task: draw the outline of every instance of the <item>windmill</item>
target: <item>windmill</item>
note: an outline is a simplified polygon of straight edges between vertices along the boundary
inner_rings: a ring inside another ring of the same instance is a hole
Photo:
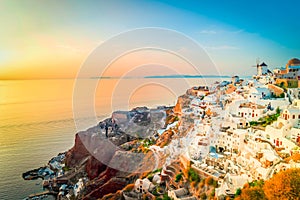
[[[260,58],[257,58],[256,61],[256,66],[252,66],[252,67],[256,67],[257,69],[257,76],[261,76],[262,74],[262,67],[260,65]]]

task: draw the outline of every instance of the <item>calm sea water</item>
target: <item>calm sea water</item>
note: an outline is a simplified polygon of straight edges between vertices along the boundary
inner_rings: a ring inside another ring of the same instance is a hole
[[[0,81],[0,200],[22,199],[32,193],[42,191],[41,180],[24,181],[20,175],[24,172],[45,165],[50,158],[71,148],[74,143],[74,136],[77,131],[74,123],[72,106],[73,102],[74,80],[9,80],[5,81]],[[149,106],[166,105],[173,105],[179,93],[184,93],[187,88],[180,79],[149,80],[138,80],[129,79],[125,80],[85,80],[85,85],[94,84],[98,85],[94,93],[95,107],[95,112],[98,120],[108,117],[113,110],[124,109],[145,105]],[[87,127],[94,125],[94,117],[84,113],[86,106],[82,102],[82,117],[81,122]],[[205,80],[210,83],[216,79],[199,80],[198,79],[190,79],[188,84],[193,85],[205,84]],[[84,92],[76,101],[79,102],[87,97]]]

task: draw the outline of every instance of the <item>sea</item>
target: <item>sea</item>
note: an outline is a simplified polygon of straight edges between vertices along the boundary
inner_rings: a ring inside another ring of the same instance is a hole
[[[178,96],[184,93],[188,87],[200,85],[206,85],[211,84],[216,81],[216,78],[139,78],[121,79],[116,78],[114,79],[56,79],[34,80],[0,80],[0,200],[14,200],[23,199],[33,193],[42,192],[42,179],[28,181],[22,180],[22,173],[35,168],[46,165],[50,159],[61,152],[65,152],[73,146],[76,132],[83,130],[110,116],[112,111],[119,110],[127,110],[139,106],[155,107],[162,105],[170,106],[175,104]],[[92,102],[91,106],[85,102]],[[50,197],[47,199],[54,199]]]

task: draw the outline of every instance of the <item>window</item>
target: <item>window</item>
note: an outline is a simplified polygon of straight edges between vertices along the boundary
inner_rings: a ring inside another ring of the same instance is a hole
[[[295,115],[293,115],[293,119],[295,119]]]

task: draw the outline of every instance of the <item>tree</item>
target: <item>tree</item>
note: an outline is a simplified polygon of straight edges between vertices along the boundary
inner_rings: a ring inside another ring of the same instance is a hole
[[[255,180],[255,181],[248,183],[245,184],[242,190],[239,188],[236,190],[235,197],[236,200],[265,200],[266,198],[263,189],[264,181],[262,180]]]
[[[280,115],[280,108],[278,106],[276,109],[276,114]]]
[[[171,200],[171,198],[166,194],[163,195],[163,200]]]
[[[270,179],[266,181],[254,181],[250,183],[245,185],[242,190],[240,195],[235,198],[237,200],[266,200],[264,199],[273,200],[300,200],[300,169],[288,169],[288,170],[280,172],[276,174]]]
[[[178,174],[176,176],[175,182],[179,182],[182,178],[182,173]]]
[[[213,185],[214,181],[215,180],[211,177],[209,177],[205,179],[205,184],[208,185]]]
[[[214,188],[211,193],[210,196],[211,198],[215,197],[215,188]]]
[[[199,181],[200,183],[200,178],[196,171],[191,168],[190,168],[188,172],[188,177],[190,181],[194,181],[198,183]]]
[[[283,171],[273,176],[270,180],[266,181],[264,186],[263,188],[267,198],[269,199],[276,200],[277,200],[300,199],[300,169],[289,169],[285,171]]]
[[[200,195],[200,199],[205,200],[207,199],[207,196],[205,192],[204,192]]]
[[[242,191],[241,188],[238,188],[236,191],[235,196],[239,196],[240,195]]]
[[[264,180],[254,180],[254,181],[249,183],[250,187],[260,186],[258,187],[262,188],[264,184]]]
[[[241,195],[234,199],[239,200],[265,200],[266,198],[264,192],[261,187],[257,186],[253,187],[252,187],[244,189],[241,191]]]

